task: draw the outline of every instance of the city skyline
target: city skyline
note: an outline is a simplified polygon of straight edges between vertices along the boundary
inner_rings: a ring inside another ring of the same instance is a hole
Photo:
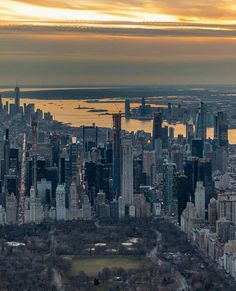
[[[13,1],[7,0],[0,4],[1,64],[0,75],[3,85],[14,85],[17,79],[22,86],[79,85],[132,85],[193,84],[233,84],[236,71],[235,43],[236,27],[236,6],[233,1],[198,1],[197,5],[194,1],[140,1],[88,1],[60,1]]]
[[[236,290],[236,88],[234,77],[236,73],[236,0],[129,0],[2,0],[0,4],[0,241],[0,290],[92,290],[174,290],[178,291],[199,290]]]

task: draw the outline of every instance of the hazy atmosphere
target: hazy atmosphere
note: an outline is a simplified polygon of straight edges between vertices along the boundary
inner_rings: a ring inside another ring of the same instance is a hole
[[[236,40],[236,6],[235,1],[226,0],[208,1],[171,0],[161,1],[148,0],[144,1],[135,0],[129,1],[117,0],[89,1],[66,0],[36,1],[32,0],[18,1],[5,0],[0,2],[0,58],[1,64],[0,71],[1,85],[6,86],[14,85],[17,81],[24,86],[38,86],[121,85],[202,84],[233,84],[235,80],[236,68]]]

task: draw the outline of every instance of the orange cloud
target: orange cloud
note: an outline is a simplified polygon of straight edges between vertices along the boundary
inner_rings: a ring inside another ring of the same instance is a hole
[[[14,2],[22,5],[27,4],[33,6],[50,8],[51,9],[69,9],[72,11],[76,11],[79,13],[82,11],[89,11],[98,14],[104,14],[112,16],[116,15],[121,18],[128,17],[131,19],[140,19],[151,20],[154,18],[154,14],[167,16],[176,18],[180,20],[190,20],[194,22],[219,22],[217,21],[226,22],[236,20],[235,0],[197,0],[199,1],[191,0],[158,0],[160,1],[152,0],[95,0],[49,0],[51,1],[43,0],[17,0],[13,1],[7,0],[3,0],[10,5]],[[94,18],[89,20],[95,20]]]

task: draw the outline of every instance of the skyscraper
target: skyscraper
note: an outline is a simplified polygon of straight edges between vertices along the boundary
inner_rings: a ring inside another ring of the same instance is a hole
[[[78,206],[78,198],[77,189],[75,181],[72,181],[72,182],[70,186],[68,197],[69,210],[70,209],[77,208]]]
[[[177,170],[177,171],[182,173],[183,171],[184,166],[183,161],[184,159],[183,148],[179,146],[174,145],[173,147],[172,145],[171,152],[171,162],[176,164]]]
[[[5,175],[9,174],[9,170],[10,156],[10,150],[9,133],[9,129],[6,129],[4,145],[4,173]]]
[[[9,169],[15,171],[13,172],[18,173],[19,167],[19,149],[15,148],[10,148],[9,163]]]
[[[164,163],[163,176],[163,188],[164,204],[166,209],[169,213],[172,212],[173,199],[174,195],[175,187],[175,179],[176,165],[172,163],[166,163],[165,165]]]
[[[2,96],[0,94],[0,113],[3,109]]]
[[[68,203],[69,209],[67,209],[67,219],[71,220],[76,219],[78,219],[79,215],[80,215],[78,205],[79,199],[77,191],[77,189],[75,181],[71,181],[73,182],[71,183],[68,195]]]
[[[93,147],[97,147],[98,137],[98,127],[94,126],[96,125],[94,124],[91,126],[83,126],[83,149],[85,153],[89,152]]]
[[[57,166],[58,168],[59,164],[60,150],[60,136],[58,134],[54,134],[50,136],[52,149],[52,164],[53,166]]]
[[[122,152],[122,157],[121,178],[121,195],[124,199],[125,205],[129,206],[133,204],[133,151],[132,140],[130,139],[124,139],[122,142],[122,148],[121,146]]]
[[[192,119],[190,120],[186,123],[186,138],[188,143],[191,144],[191,142],[194,136],[194,127]]]
[[[212,163],[210,159],[199,159],[198,164],[198,181],[202,181],[205,188],[205,208],[207,209],[209,203],[211,198],[213,197],[214,191],[214,184],[212,178]]]
[[[199,112],[198,112],[196,128],[196,137],[205,140],[206,138],[207,120],[207,107],[205,103],[201,102],[201,106]]]
[[[17,201],[15,195],[12,193],[6,196],[6,220],[7,224],[15,224],[17,216],[16,217],[17,211]]]
[[[167,112],[168,121],[171,122],[172,118],[172,104],[170,103],[168,103],[168,107]]]
[[[121,193],[120,189],[121,187],[121,115],[122,114],[118,113],[117,114],[113,114],[113,156],[112,175],[112,185],[113,193],[114,193],[116,197],[119,197]]]
[[[209,203],[208,206],[208,221],[211,226],[215,227],[217,218],[217,202],[215,198],[211,198]]]
[[[125,217],[125,204],[124,200],[122,196],[121,195],[118,199],[118,210],[119,218],[121,218]]]
[[[33,175],[32,184],[34,188],[37,197],[37,122],[34,120],[32,120],[32,173]]]
[[[199,159],[198,164],[198,181],[202,181],[204,186],[209,185],[207,184],[212,184],[212,164],[210,159],[209,159],[203,158],[205,159]]]
[[[20,89],[17,85],[15,88],[15,114],[18,114],[20,111]]]
[[[169,137],[170,141],[173,141],[174,140],[174,136],[175,130],[174,132],[174,127],[169,127]]]
[[[195,192],[195,205],[197,213],[197,218],[205,220],[205,188],[202,181],[198,181],[197,184],[197,186]]]
[[[43,220],[43,207],[41,203],[41,199],[37,197],[36,198],[36,193],[34,187],[32,186],[30,190],[30,207],[29,216],[30,222],[39,223]]]
[[[9,194],[13,193],[18,200],[18,176],[15,175],[10,173],[10,174],[4,176],[4,184],[5,190],[7,190]]]
[[[218,112],[216,116],[214,116],[214,139],[217,145],[220,146],[227,146],[228,144],[228,130],[227,117],[226,113],[222,112]]]
[[[77,177],[78,171],[78,146],[76,138],[72,138],[72,143],[70,145],[70,149],[69,153],[70,157],[70,176],[73,177]]]
[[[128,119],[129,119],[131,114],[130,111],[130,101],[131,100],[127,99],[125,101],[125,118]]]
[[[64,185],[58,185],[56,191],[56,219],[59,220],[64,220],[66,219],[66,215],[65,198],[65,189]]]
[[[146,174],[146,181],[148,185],[151,185],[151,170],[153,165],[156,165],[156,158],[155,151],[153,150],[143,150],[143,163],[142,172]]]
[[[168,126],[166,126],[162,128],[162,148],[164,149],[168,149],[169,138],[168,135]]]
[[[91,206],[88,195],[83,195],[82,210],[82,216],[84,220],[90,220],[92,216],[91,210]]]
[[[152,133],[153,140],[153,145],[155,145],[155,140],[158,139],[162,139],[162,113],[160,112],[154,114],[153,123],[153,135]]]
[[[191,143],[192,149],[192,156],[194,157],[203,158],[203,153],[204,143],[202,138],[194,138],[196,139],[192,139],[192,145]]]
[[[190,200],[188,188],[188,180],[187,176],[183,175],[177,175],[176,178],[176,194],[178,201],[178,220],[180,224],[180,221],[181,215],[183,211],[186,207],[188,201]]]
[[[191,196],[192,200],[194,200],[194,195],[197,182],[198,178],[198,158],[194,157],[188,157],[186,161],[185,162],[184,173],[188,178],[188,189],[189,193]]]
[[[141,116],[145,116],[146,112],[146,102],[144,97],[143,96],[141,103],[141,107],[140,108],[141,112]]]

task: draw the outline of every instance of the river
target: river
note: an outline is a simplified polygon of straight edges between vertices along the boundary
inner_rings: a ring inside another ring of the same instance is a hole
[[[34,103],[35,105],[35,109],[40,109],[46,112],[50,112],[53,116],[54,119],[64,123],[68,123],[73,126],[90,125],[94,122],[97,126],[104,127],[112,127],[112,117],[109,113],[116,113],[119,111],[124,112],[124,102],[119,102],[119,100],[112,102],[108,99],[103,99],[99,102],[93,101],[87,102],[87,99],[79,100],[47,100],[31,99],[21,98],[21,105],[25,104]],[[147,132],[152,132],[152,121],[143,121],[130,119],[130,120],[123,118],[122,121],[122,128],[128,131],[134,131],[143,130]],[[179,123],[171,125],[164,121],[164,125],[175,127],[174,128],[176,138],[180,134],[185,135],[185,126],[183,123]],[[229,129],[229,140],[230,144],[236,144],[236,129]],[[208,137],[213,138],[213,128],[208,128],[207,133]],[[7,98],[3,98],[3,104],[5,104],[7,100],[11,103],[14,99]],[[97,110],[108,110],[105,112],[89,112],[94,109]],[[132,107],[138,107],[141,103],[132,103]],[[80,105],[80,109],[76,109],[79,107]]]

